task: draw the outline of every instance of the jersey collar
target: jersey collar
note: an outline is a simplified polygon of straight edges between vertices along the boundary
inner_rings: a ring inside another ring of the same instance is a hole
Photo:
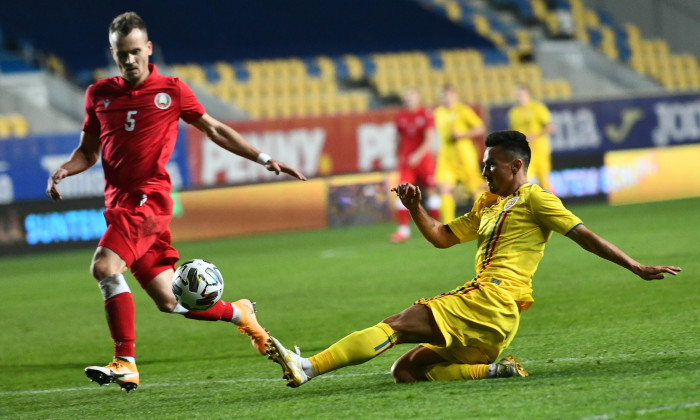
[[[507,196],[499,196],[500,201],[504,200],[509,197],[514,197],[519,195],[519,190],[524,186],[526,186],[530,184],[526,182],[518,186],[515,191]]]
[[[137,90],[142,89],[150,84],[151,82],[158,74],[157,68],[155,64],[149,62],[148,66],[149,74],[145,80],[140,84],[136,86],[133,86],[127,82],[124,78],[120,78],[123,86],[129,90]]]

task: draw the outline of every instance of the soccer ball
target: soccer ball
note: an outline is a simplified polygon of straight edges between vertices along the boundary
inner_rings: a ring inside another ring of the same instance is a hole
[[[203,311],[212,307],[219,301],[223,292],[224,286],[222,275],[215,265],[207,261],[200,259],[193,259],[182,264],[175,272],[172,283],[172,290],[178,302],[186,309],[192,311]]]

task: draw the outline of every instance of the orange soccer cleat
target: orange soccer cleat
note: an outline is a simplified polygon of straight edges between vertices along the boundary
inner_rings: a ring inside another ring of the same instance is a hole
[[[112,362],[105,366],[89,366],[85,368],[85,372],[90,380],[96,382],[100,385],[106,385],[115,382],[124,390],[128,392],[135,390],[139,384],[139,374],[135,363],[131,363],[115,357]]]
[[[267,355],[267,349],[265,344],[269,336],[268,332],[258,323],[255,313],[256,312],[255,303],[247,299],[242,299],[232,303],[241,313],[241,317],[239,321],[235,323],[238,327],[239,332],[248,336],[251,340],[252,344],[261,355]]]

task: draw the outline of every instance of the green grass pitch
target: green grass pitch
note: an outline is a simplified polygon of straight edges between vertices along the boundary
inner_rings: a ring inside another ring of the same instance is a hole
[[[116,384],[103,388],[89,382],[83,371],[86,365],[108,363],[113,352],[99,291],[88,272],[92,249],[0,259],[2,296],[0,308],[0,418],[372,418],[634,419],[639,418],[700,418],[700,246],[700,198],[625,206],[592,205],[571,207],[587,226],[642,262],[682,266],[681,276],[646,283],[627,271],[580,249],[573,241],[555,234],[548,245],[534,281],[536,304],[523,314],[519,332],[507,352],[515,355],[532,376],[525,378],[394,385],[389,372],[392,362],[411,347],[400,345],[367,363],[333,372],[296,389],[286,388],[279,367],[257,353],[231,323],[194,321],[159,312],[131,276],[127,277],[136,301],[137,358],[142,382],[137,392],[123,393]],[[216,263],[224,275],[226,300],[248,297],[258,302],[258,320],[286,345],[299,344],[304,355],[314,354],[354,330],[365,328],[409,306],[416,298],[433,296],[463,283],[473,276],[474,243],[443,250],[434,249],[416,233],[408,243],[394,246],[387,241],[394,225],[381,225],[176,244],[183,260],[200,257]]]

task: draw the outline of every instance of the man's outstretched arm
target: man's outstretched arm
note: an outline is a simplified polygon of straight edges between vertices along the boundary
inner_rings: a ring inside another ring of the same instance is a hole
[[[681,267],[662,265],[643,265],[627,255],[613,244],[594,233],[583,225],[579,225],[565,235],[573,240],[586,250],[599,256],[615,263],[631,271],[640,277],[645,280],[661,279],[665,278],[665,274],[677,275],[681,271]]]
[[[447,248],[460,243],[459,240],[455,234],[443,224],[431,217],[425,209],[420,204],[422,195],[419,187],[408,183],[404,183],[393,187],[390,191],[395,192],[403,204],[409,211],[414,222],[426,240],[438,248]]]
[[[301,180],[306,180],[306,178],[302,173],[295,169],[290,167],[284,163],[270,158],[268,155],[261,162],[260,157],[266,155],[259,151],[245,140],[239,133],[232,128],[224,124],[205,113],[199,120],[195,121],[192,125],[198,129],[206,135],[219,146],[235,154],[253,161],[257,161],[265,166],[269,171],[273,171],[277,174],[282,172]]]

